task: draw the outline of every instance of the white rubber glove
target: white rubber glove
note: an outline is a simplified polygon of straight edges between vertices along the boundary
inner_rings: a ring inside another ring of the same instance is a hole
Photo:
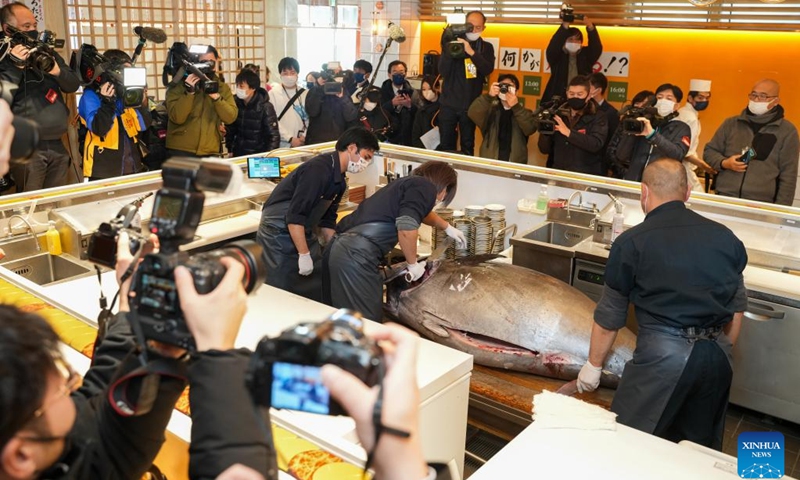
[[[449,224],[445,231],[447,236],[454,239],[456,244],[456,248],[463,249],[467,247],[467,240],[463,232]]]
[[[580,393],[591,392],[597,389],[599,385],[602,371],[602,367],[596,367],[587,360],[580,372],[577,379],[577,388]]]
[[[299,254],[298,262],[299,274],[303,276],[309,276],[313,271],[314,267],[312,258],[310,253],[305,254]]]
[[[425,272],[426,261],[421,261],[407,266],[407,272],[405,278],[407,282],[413,282],[417,280],[423,276]]]

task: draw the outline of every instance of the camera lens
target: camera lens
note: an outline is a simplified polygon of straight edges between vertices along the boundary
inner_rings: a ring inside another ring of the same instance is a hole
[[[142,105],[144,98],[144,89],[135,87],[129,87],[124,89],[123,96],[123,102],[124,106],[129,107],[133,107]]]
[[[218,251],[220,258],[224,256],[230,257],[240,262],[245,268],[245,272],[243,276],[243,286],[248,294],[252,292],[265,282],[266,278],[266,266],[263,260],[263,249],[257,242],[250,240],[240,240],[227,245]]]

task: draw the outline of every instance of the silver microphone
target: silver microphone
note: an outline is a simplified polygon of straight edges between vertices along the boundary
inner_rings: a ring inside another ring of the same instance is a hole
[[[406,40],[406,36],[403,28],[396,24],[389,22],[388,25],[388,34],[391,40],[400,43],[404,42]]]

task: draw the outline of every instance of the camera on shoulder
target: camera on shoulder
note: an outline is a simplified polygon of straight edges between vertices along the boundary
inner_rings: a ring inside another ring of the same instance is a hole
[[[363,323],[360,314],[341,308],[324,321],[301,323],[284,331],[275,338],[264,337],[259,343],[251,358],[246,378],[247,384],[256,406],[298,410],[317,414],[338,415],[345,413],[341,406],[331,398],[329,391],[321,382],[321,367],[326,364],[333,364],[351,373],[370,387],[382,382],[383,360],[383,351],[377,343],[363,334]]]
[[[116,58],[107,58],[98,51],[94,45],[88,44],[82,44],[80,48],[74,51],[70,60],[70,68],[80,74],[83,86],[95,85],[100,86],[106,83],[111,83],[114,87],[116,96],[122,99],[124,107],[140,107],[144,101],[146,85],[146,68],[126,65],[124,60]]]
[[[474,27],[469,23],[449,25],[445,28],[442,40],[444,50],[454,59],[461,59],[466,58],[465,45],[456,39],[461,38],[466,39],[466,34],[472,32]]]
[[[22,45],[26,47],[29,51],[29,56],[26,60],[19,59],[12,55],[10,57],[14,62],[23,65],[29,65],[38,70],[45,73],[49,72],[55,67],[54,50],[64,48],[65,44],[65,39],[58,39],[56,34],[50,30],[45,30],[41,32],[34,30],[26,31],[22,31],[10,25],[5,25],[5,28],[9,31],[11,47]]]
[[[543,135],[553,135],[555,131],[555,117],[560,115],[564,119],[569,119],[569,113],[566,109],[566,104],[560,96],[554,95],[550,101],[543,104],[540,107],[535,113],[538,126],[538,132]]]
[[[169,50],[163,67],[162,82],[166,87],[182,80],[187,91],[192,92],[199,90],[209,94],[219,93],[219,82],[216,78],[213,62],[203,62],[199,60],[201,56],[211,51],[209,45],[188,45],[182,42],[174,42]],[[185,82],[190,74],[195,75],[201,79],[194,87]],[[172,79],[168,80],[169,75]]]
[[[623,133],[630,135],[637,135],[644,131],[645,125],[643,121],[637,119],[643,117],[648,119],[653,129],[657,129],[679,115],[677,111],[672,112],[666,116],[659,115],[656,107],[652,106],[645,106],[643,107],[633,107],[627,110],[623,115],[621,120]]]

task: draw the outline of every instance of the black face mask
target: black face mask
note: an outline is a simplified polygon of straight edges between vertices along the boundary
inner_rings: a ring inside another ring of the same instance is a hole
[[[27,31],[23,33],[32,39],[35,40],[39,39],[38,38],[39,32],[36,30],[30,30],[32,31]]]
[[[586,105],[587,101],[586,99],[576,98],[571,98],[567,100],[567,103],[570,108],[574,110],[582,110]]]

